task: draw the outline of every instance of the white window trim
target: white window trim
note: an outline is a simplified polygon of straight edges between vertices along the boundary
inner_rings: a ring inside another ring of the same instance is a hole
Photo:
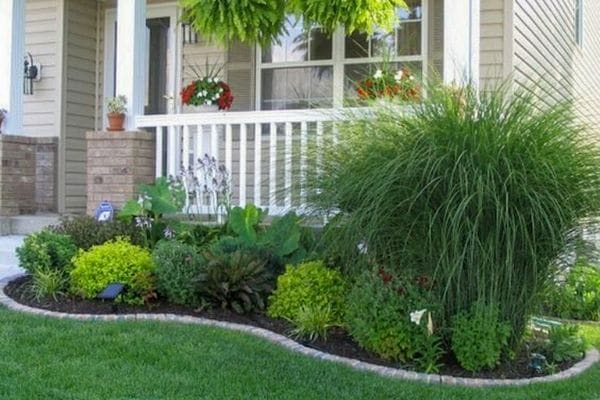
[[[344,69],[345,65],[375,63],[383,61],[383,57],[345,58],[345,31],[343,27],[339,27],[332,35],[332,58],[327,60],[296,61],[292,62],[262,63],[262,48],[257,43],[255,51],[256,57],[255,102],[257,111],[262,109],[262,69],[294,68],[324,66],[333,66],[333,108],[339,108],[343,107],[344,99]],[[413,19],[403,20],[403,23],[421,21],[421,55],[401,56],[391,57],[389,61],[393,63],[400,62],[422,62],[422,76],[424,80],[427,78],[429,42],[429,0],[422,0],[422,16],[420,20]]]

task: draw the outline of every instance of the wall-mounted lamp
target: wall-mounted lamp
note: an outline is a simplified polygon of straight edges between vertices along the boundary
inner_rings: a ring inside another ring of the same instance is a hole
[[[33,86],[33,82],[39,82],[41,79],[41,63],[35,63],[31,54],[27,53],[24,58],[24,86],[23,91],[25,95],[34,95]]]

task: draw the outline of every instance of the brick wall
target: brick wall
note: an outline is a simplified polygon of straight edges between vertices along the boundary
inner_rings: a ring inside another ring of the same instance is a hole
[[[153,134],[145,132],[88,132],[86,136],[87,142],[87,214],[92,214],[101,201],[110,201],[114,207],[119,208],[128,200],[135,197],[140,184],[154,182],[155,170],[155,139]]]
[[[0,215],[8,216],[34,213],[40,211],[49,212],[56,211],[56,168],[57,138],[41,138],[7,135],[1,134],[0,139]]]

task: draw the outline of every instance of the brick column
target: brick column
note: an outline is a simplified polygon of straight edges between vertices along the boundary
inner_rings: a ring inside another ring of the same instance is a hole
[[[6,216],[35,213],[35,152],[33,144],[35,139],[27,137],[1,134],[0,139],[0,215]]]
[[[92,214],[100,202],[109,201],[117,208],[121,208],[126,201],[133,198],[137,195],[139,185],[145,183],[152,183],[155,179],[155,135],[147,132],[88,132],[86,136],[87,140],[87,213]]]

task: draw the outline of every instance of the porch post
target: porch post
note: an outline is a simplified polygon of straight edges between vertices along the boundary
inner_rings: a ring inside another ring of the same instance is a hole
[[[480,0],[444,0],[444,61],[443,78],[445,83],[463,85],[469,83],[477,85],[479,80],[480,16]]]
[[[23,95],[24,67],[23,63],[25,31],[25,0],[0,0],[0,52],[3,56],[0,65],[0,108],[8,111],[7,119],[3,130],[11,134],[21,134],[23,125]]]
[[[127,96],[127,106],[126,129],[131,131],[136,130],[135,117],[144,113],[144,97],[146,61],[144,54],[146,47],[146,0],[118,0],[117,15],[117,43],[116,66],[116,94]]]

